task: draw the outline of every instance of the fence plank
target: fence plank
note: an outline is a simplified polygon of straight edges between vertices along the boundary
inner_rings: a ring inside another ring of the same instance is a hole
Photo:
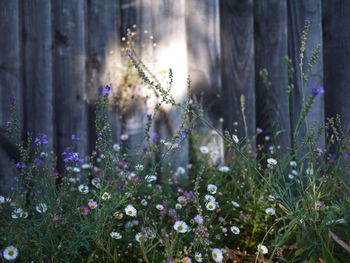
[[[287,36],[287,4],[286,0],[271,0],[263,1],[255,0],[254,5],[255,27],[255,66],[257,74],[256,86],[257,106],[257,127],[264,129],[263,135],[271,135],[274,125],[278,125],[277,130],[285,130],[279,135],[276,140],[279,145],[284,148],[290,145],[290,128],[289,121],[288,98],[287,92],[288,80],[287,68],[283,60],[288,51],[287,48],[288,41]],[[271,85],[267,92],[258,73],[265,67],[269,73],[269,78]]]
[[[200,0],[186,1],[186,30],[189,74],[191,79],[191,92],[198,97],[203,97],[203,105],[206,112],[205,116],[214,127],[221,131],[222,129],[222,124],[219,120],[221,116],[220,107],[221,78],[220,69],[220,45],[219,10],[219,1],[215,0],[208,0],[202,1]],[[202,145],[208,145],[211,150],[218,153],[215,159],[219,161],[223,156],[223,144],[222,139],[209,128],[202,125],[196,130],[202,138],[198,143]]]
[[[54,142],[53,103],[52,70],[52,55],[51,18],[51,2],[43,0],[36,0],[32,1],[23,1],[24,15],[24,28],[25,38],[23,54],[25,58],[24,73],[25,71],[25,107],[26,129],[32,132],[36,136],[42,133],[48,135],[49,141],[47,149],[52,150],[53,140]]]
[[[142,155],[142,151],[146,144],[144,140],[147,120],[147,114],[153,115],[153,109],[155,105],[154,92],[137,77],[135,79],[136,70],[132,68],[127,76],[129,84],[127,86],[125,82],[119,85],[119,92],[125,95],[129,93],[129,98],[127,104],[122,110],[123,132],[129,135],[129,139],[126,146],[136,155],[134,151],[138,151],[138,155]],[[152,57],[153,49],[152,45],[153,41],[150,37],[153,33],[152,26],[152,0],[138,0],[136,1],[130,1],[130,4],[125,11],[123,8],[123,24],[137,35],[133,36],[135,55],[153,72],[153,61]],[[124,60],[124,66],[126,69],[128,60],[126,57]]]
[[[168,69],[172,69],[174,76],[173,86],[171,91],[174,97],[177,102],[184,102],[187,97],[187,52],[186,39],[185,16],[185,0],[176,1],[166,0],[160,0],[158,1],[152,1],[152,8],[154,23],[154,33],[158,43],[155,52],[155,70],[159,79],[163,83],[163,87],[166,87],[166,81],[168,81]],[[167,105],[162,108],[164,115],[159,117],[157,126],[160,127],[158,131],[161,138],[166,140],[171,136],[176,134],[179,130],[184,113]],[[175,156],[171,160],[173,167],[180,165],[186,165],[188,162],[188,148],[186,142]]]
[[[55,95],[55,118],[57,137],[57,152],[59,156],[71,143],[71,135],[76,134],[80,139],[78,148],[81,155],[87,154],[87,112],[85,88],[86,84],[85,61],[86,63],[85,44],[86,35],[85,28],[85,14],[86,10],[85,1],[77,1],[63,0],[61,1],[53,1],[54,19],[54,44],[53,48],[54,70],[54,75],[53,79]]]
[[[292,59],[295,70],[295,88],[293,96],[295,113],[294,122],[296,122],[300,112],[304,91],[304,96],[310,96],[309,87],[312,86],[323,86],[323,52],[322,33],[321,0],[310,0],[294,1],[288,0],[288,29],[289,57]],[[306,47],[304,62],[305,65],[310,58],[314,49],[320,44],[320,56],[316,64],[315,64],[306,84],[302,90],[299,66],[300,62],[300,51],[301,37],[304,24],[308,20],[311,24]],[[307,125],[309,129],[314,124],[322,125],[324,122],[324,96],[318,96],[315,100],[314,104],[307,118]],[[298,141],[302,140],[305,136],[305,125],[302,129]],[[319,146],[324,147],[324,134],[320,139]]]
[[[11,120],[10,104],[12,98],[16,100],[16,107],[21,124],[23,124],[23,106],[22,71],[21,42],[22,38],[21,17],[21,8],[17,0],[12,1],[0,0],[0,49],[1,53],[0,58],[0,126],[5,125],[7,121]],[[8,184],[12,182],[13,171],[11,165],[9,147],[6,147],[5,141],[2,140],[0,144],[0,176],[1,180],[7,182]],[[0,184],[0,192],[4,191],[5,184]]]
[[[254,89],[255,85],[254,50],[254,35],[253,12],[253,1],[224,0],[220,2],[220,11],[221,15],[220,19],[221,33],[221,53],[223,54],[221,58],[222,78],[222,108],[224,120],[224,129],[234,133],[240,138],[247,136],[251,136],[255,134],[255,94]],[[241,100],[244,101],[244,111],[242,111],[242,105]],[[238,126],[233,124],[238,122]]]
[[[116,93],[118,83],[121,74],[120,55],[120,6],[117,1],[105,0],[90,0],[88,7],[88,24],[87,71],[87,90],[89,106],[89,113],[90,149],[94,146],[95,139],[94,119],[95,121],[94,107],[93,103],[97,95],[99,86],[104,85],[109,85],[113,88],[111,95]],[[112,109],[109,114],[109,118],[111,125],[113,142],[120,138],[120,116],[113,105],[110,105]]]
[[[350,114],[349,110],[350,106],[350,100],[349,102],[350,92],[349,86],[350,80],[350,76],[349,72],[350,64],[350,34],[349,30],[350,24],[350,2],[345,0],[335,1],[325,0],[322,7],[323,11],[323,25],[324,33],[323,37],[324,45],[324,83],[326,91],[325,101],[326,105],[326,116],[328,117],[340,114],[343,124],[343,128],[350,132]]]

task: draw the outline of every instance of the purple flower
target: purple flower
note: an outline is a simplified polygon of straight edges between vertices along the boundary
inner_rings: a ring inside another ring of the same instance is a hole
[[[167,200],[163,200],[162,203],[165,208],[169,205],[169,201]]]
[[[74,162],[78,162],[82,163],[84,160],[81,158],[80,158],[78,153],[72,152],[63,152],[62,155],[65,156],[64,161],[66,163],[71,161]]]
[[[72,133],[71,139],[74,141],[79,141],[80,139],[77,135],[73,134]]]
[[[24,164],[23,164],[19,162],[17,162],[16,167],[19,168],[24,168]]]
[[[131,56],[131,52],[128,48],[125,52],[125,56]]]
[[[88,215],[90,211],[90,208],[87,206],[83,206],[85,205],[79,207],[80,214],[81,213],[83,215]]]
[[[36,157],[35,159],[34,157],[34,163],[38,164],[42,163],[42,160]]]
[[[43,134],[41,135],[40,136],[35,138],[34,143],[38,146],[43,145],[48,143],[47,137],[48,139],[47,135]]]
[[[348,153],[343,156],[343,157],[349,160],[350,160],[350,153]]]
[[[147,114],[147,118],[149,121],[152,120],[152,114]]]
[[[108,95],[112,89],[110,86],[106,85],[105,86],[101,86],[100,89],[101,94]]]
[[[119,160],[118,164],[120,168],[127,168],[127,162],[123,160]]]
[[[8,127],[12,125],[12,122],[11,121],[7,121],[6,124],[7,128]]]
[[[316,95],[323,94],[325,92],[323,88],[321,87],[317,87],[311,86],[310,88],[310,92],[311,92],[313,96],[318,96]]]
[[[186,138],[189,132],[187,129],[184,129],[181,133],[181,137],[184,138]]]

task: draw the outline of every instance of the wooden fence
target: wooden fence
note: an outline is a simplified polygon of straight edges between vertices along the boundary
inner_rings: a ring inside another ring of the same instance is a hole
[[[71,134],[76,134],[81,138],[79,151],[84,155],[92,149],[94,111],[92,103],[100,85],[110,84],[116,92],[121,86],[126,60],[121,49],[127,29],[136,25],[138,45],[146,44],[144,48],[139,48],[139,54],[155,73],[172,68],[175,76],[174,95],[179,102],[187,97],[187,75],[191,76],[193,91],[197,94],[204,92],[204,104],[210,106],[208,117],[215,127],[235,132],[240,137],[254,134],[257,126],[269,134],[271,119],[280,123],[280,129],[290,129],[287,92],[288,72],[284,57],[289,55],[295,68],[294,108],[299,112],[303,93],[308,93],[307,87],[302,90],[300,82],[299,59],[301,34],[305,20],[309,20],[311,24],[306,47],[305,60],[309,59],[314,48],[320,44],[320,56],[306,86],[324,86],[327,93],[317,98],[307,121],[323,124],[327,116],[342,115],[345,129],[350,125],[350,87],[350,1],[344,0],[139,0],[0,0],[0,123],[3,127],[10,118],[10,98],[15,98],[24,135],[28,130],[34,134],[45,133],[49,138],[49,148],[59,154],[70,144]],[[121,133],[129,133],[135,144],[139,144],[146,118],[153,103],[141,101],[123,109],[116,106],[111,111],[110,118],[112,123],[114,140],[117,141]],[[154,129],[162,138],[174,133],[182,116],[165,107]],[[8,161],[16,156],[4,139],[0,136],[0,175],[4,179],[12,174]],[[264,68],[268,69],[271,85],[267,93],[259,76],[259,71]],[[288,146],[290,142],[289,133],[284,131],[277,140],[283,146]],[[186,146],[176,160],[183,162],[187,157]],[[131,92],[139,90],[145,97],[148,91],[137,84]],[[218,139],[211,144],[221,147]]]

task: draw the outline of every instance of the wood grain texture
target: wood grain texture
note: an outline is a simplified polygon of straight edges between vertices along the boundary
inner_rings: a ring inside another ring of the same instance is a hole
[[[87,135],[87,113],[86,90],[86,74],[85,70],[86,62],[86,8],[85,1],[77,1],[64,0],[60,1],[53,1],[54,18],[53,22],[54,38],[53,48],[54,70],[53,78],[55,99],[55,120],[57,137],[56,144],[56,151],[59,157],[66,148],[71,145],[71,135],[76,134],[80,139],[78,146],[79,153],[84,156],[87,152],[87,144],[88,140]]]
[[[287,16],[287,0],[272,0],[260,1],[256,0],[254,3],[255,41],[255,54],[256,82],[256,91],[257,127],[264,129],[263,135],[271,135],[272,130],[283,130],[276,140],[279,145],[285,149],[290,145],[290,135],[289,114],[287,88],[288,86],[288,78],[287,67],[284,62],[284,58],[288,53]],[[258,73],[265,68],[269,73],[269,80],[271,84],[269,92],[267,92]]]
[[[296,122],[299,115],[303,98],[303,91],[305,96],[310,96],[309,86],[323,86],[323,51],[322,28],[322,23],[321,0],[308,0],[296,1],[288,0],[288,56],[292,59],[295,70],[295,88],[293,96],[295,113],[294,114],[294,121]],[[300,53],[301,37],[305,21],[309,20],[311,24],[306,47],[304,62],[306,64],[310,58],[314,49],[320,44],[320,56],[316,64],[315,64],[306,84],[302,89],[299,65],[300,63]],[[324,96],[318,96],[315,100],[314,104],[307,118],[307,127],[309,128],[315,124],[320,125],[324,124]],[[305,135],[305,124],[302,128],[298,141],[302,140]],[[324,134],[319,143],[320,148],[324,146]]]
[[[202,99],[206,119],[216,128],[221,131],[222,129],[222,124],[219,120],[222,114],[220,110],[221,83],[220,60],[220,36],[219,13],[219,1],[215,0],[194,0],[192,1],[186,1],[186,32],[188,59],[188,69],[191,80],[191,93],[197,97]],[[203,125],[199,125],[196,130],[201,137],[200,145],[207,145],[213,151],[218,152],[217,161],[223,158],[223,145],[222,138],[214,134],[210,128]]]
[[[98,93],[99,86],[108,85],[112,87],[111,97],[115,94],[118,88],[118,82],[121,77],[121,53],[120,49],[121,41],[120,31],[121,21],[120,6],[117,1],[105,0],[90,0],[88,7],[88,33],[87,56],[87,90],[89,110],[89,138],[90,148],[91,150],[96,139],[94,121],[95,121],[94,106],[94,101]],[[121,131],[120,116],[112,104],[109,114],[109,118],[112,130],[112,138],[115,142],[119,139]]]
[[[155,60],[154,64],[156,73],[158,78],[164,87],[167,87],[168,75],[168,70],[172,69],[174,76],[174,82],[171,92],[177,102],[184,102],[187,98],[187,79],[188,75],[187,66],[187,47],[186,43],[185,12],[185,0],[176,1],[168,0],[158,0],[152,2],[151,6],[153,14],[153,31],[158,43],[154,55]],[[175,135],[179,130],[183,116],[183,112],[168,105],[164,105],[163,109],[164,116],[158,116],[161,128],[157,131],[160,135],[160,138],[167,140],[171,136]],[[188,147],[186,142],[181,149],[170,161],[174,167],[179,165],[183,166],[188,163]]]
[[[147,122],[147,114],[154,115],[154,109],[155,104],[154,91],[139,79],[136,79],[129,87],[124,85],[119,86],[119,91],[125,94],[130,93],[128,104],[127,106],[130,110],[123,109],[122,116],[122,131],[130,136],[126,146],[133,152],[138,151],[140,156],[142,153],[142,149],[146,147],[145,136],[145,130]],[[127,10],[122,9],[123,14],[122,16],[128,23],[128,28],[136,34],[133,38],[135,42],[134,48],[135,54],[146,66],[146,67],[153,72],[154,68],[153,52],[154,48],[152,45],[153,41],[149,36],[153,37],[152,0],[138,0],[136,1],[129,1],[130,5]],[[123,65],[126,68],[129,61],[127,57],[124,56]],[[133,74],[137,74],[133,68],[132,70]],[[134,77],[129,75],[128,78],[129,79]],[[151,132],[155,129],[153,126]],[[133,17],[129,15],[133,13]]]
[[[11,115],[10,108],[11,102],[14,98],[16,104],[16,108],[20,122],[23,126],[23,63],[21,47],[22,35],[22,26],[21,14],[22,12],[20,2],[16,0],[10,1],[4,0],[0,0],[0,82],[0,126],[5,126],[7,121],[11,121]],[[10,147],[6,147],[3,143],[0,146],[0,179],[11,185],[13,173],[11,152],[8,152]],[[0,183],[0,192],[4,191],[4,184]]]
[[[334,1],[326,0],[322,4],[323,14],[323,33],[324,55],[324,84],[326,91],[325,95],[326,111],[326,116],[330,117],[340,113],[343,124],[343,128],[349,132],[350,128],[350,103],[349,99],[350,95],[350,87],[349,89],[350,77],[349,71],[350,65],[350,34],[349,30],[350,26],[350,2],[345,0]]]
[[[54,139],[53,104],[52,62],[51,9],[51,2],[43,0],[36,0],[32,1],[23,1],[23,7],[24,31],[25,39],[23,48],[25,83],[25,95],[24,100],[25,109],[26,129],[32,132],[34,136],[44,133],[48,136],[48,141],[47,150],[52,150]]]
[[[244,1],[232,0],[222,0],[220,4],[221,51],[222,87],[222,111],[224,119],[224,129],[233,132],[237,128],[236,135],[240,138],[247,136],[251,136],[255,134],[255,91],[254,44],[253,4],[253,0]],[[247,130],[245,127],[240,98],[244,94],[244,101]],[[236,121],[239,127],[233,125]]]

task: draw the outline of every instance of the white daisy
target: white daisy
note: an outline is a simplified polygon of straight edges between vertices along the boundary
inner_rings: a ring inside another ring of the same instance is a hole
[[[123,217],[123,213],[118,211],[113,214],[113,215],[115,219],[121,220]]]
[[[223,254],[221,250],[217,248],[213,248],[215,249],[212,249],[212,257],[215,262],[222,262],[223,258]]]
[[[263,254],[267,254],[268,252],[268,251],[267,247],[261,244],[259,244],[257,248],[258,252]]]
[[[36,207],[36,211],[39,213],[45,213],[47,210],[48,209],[46,204],[44,203],[39,203]]]
[[[176,203],[175,208],[177,209],[181,209],[182,207],[182,205],[180,203]]]
[[[233,226],[230,228],[233,233],[237,235],[240,233],[240,229],[238,227],[234,226]]]
[[[186,222],[182,221],[176,221],[173,227],[176,231],[180,233],[184,233],[188,231],[188,224],[187,226]]]
[[[128,134],[122,134],[120,137],[121,140],[124,141],[128,140],[129,137]]]
[[[265,209],[266,214],[271,215],[275,215],[275,209],[271,208],[266,208],[268,209]]]
[[[180,174],[185,174],[186,171],[184,170],[186,169],[180,166],[177,168],[177,173]]]
[[[198,252],[196,252],[195,255],[195,257],[194,257],[197,262],[202,262],[202,254]]]
[[[297,171],[293,169],[291,172],[293,175],[298,175],[298,171]]]
[[[75,167],[73,168],[73,172],[78,173],[82,170],[79,169],[81,168]]]
[[[5,202],[5,197],[1,196],[0,197],[0,204],[6,203]]]
[[[111,232],[110,235],[113,239],[121,239],[122,237],[122,235],[120,233],[116,232]]]
[[[230,168],[226,166],[221,166],[217,169],[222,172],[226,172],[230,171]]]
[[[240,207],[240,205],[236,202],[235,201],[231,201],[232,205],[236,207]]]
[[[115,151],[119,151],[120,149],[120,148],[119,144],[115,144],[114,143],[113,148]]]
[[[206,205],[207,210],[211,211],[215,210],[216,206],[216,203],[214,202],[208,202]]]
[[[270,168],[272,168],[277,165],[277,160],[276,160],[272,158],[268,158],[267,161],[268,164],[266,165]]]
[[[81,169],[87,169],[91,168],[91,164],[85,163],[84,164],[83,163],[81,167],[83,168]]]
[[[17,258],[18,254],[18,249],[16,247],[12,246],[8,246],[8,248],[7,246],[3,252],[3,255],[6,260],[15,260]]]
[[[157,177],[153,175],[146,175],[145,178],[146,181],[149,182],[149,183],[154,181],[157,180]]]
[[[142,198],[141,203],[143,206],[147,206],[148,204],[148,203],[144,198],[143,200]]]
[[[290,166],[294,167],[298,166],[297,165],[296,161],[290,161]]]
[[[209,184],[207,187],[207,189],[211,194],[215,194],[217,191],[217,186],[213,184]]]
[[[97,202],[93,200],[90,200],[88,203],[89,208],[92,209],[96,209],[98,206]]]
[[[135,217],[137,214],[137,210],[134,208],[135,207],[129,204],[125,209],[126,216],[127,215],[133,217]]]
[[[164,209],[164,206],[160,204],[158,204],[157,203],[156,208],[161,211],[162,210]]]
[[[101,197],[102,200],[107,200],[111,198],[111,196],[108,192],[104,192],[102,196]]]
[[[28,212],[23,211],[23,209],[22,208],[18,208],[16,209],[11,213],[11,217],[14,219],[21,218],[27,218],[28,216]]]
[[[135,169],[138,171],[142,171],[144,168],[145,167],[141,164],[139,164],[135,166]]]
[[[91,180],[91,184],[97,188],[100,189],[101,187],[101,179],[99,178],[94,178]]]
[[[209,148],[206,146],[201,146],[200,149],[201,153],[204,154],[208,154],[209,152]]]
[[[79,193],[80,192],[84,194],[87,194],[89,191],[89,187],[86,185],[81,184],[81,185],[78,186]]]
[[[143,239],[145,239],[143,234],[140,232],[136,234],[135,237],[136,241],[140,243],[143,241],[145,240]]]
[[[239,141],[238,137],[236,137],[238,136],[233,134],[232,137],[233,141],[236,143],[240,142]]]
[[[215,203],[215,199],[216,200],[214,196],[210,195],[205,195],[205,200],[208,202],[214,201]]]

